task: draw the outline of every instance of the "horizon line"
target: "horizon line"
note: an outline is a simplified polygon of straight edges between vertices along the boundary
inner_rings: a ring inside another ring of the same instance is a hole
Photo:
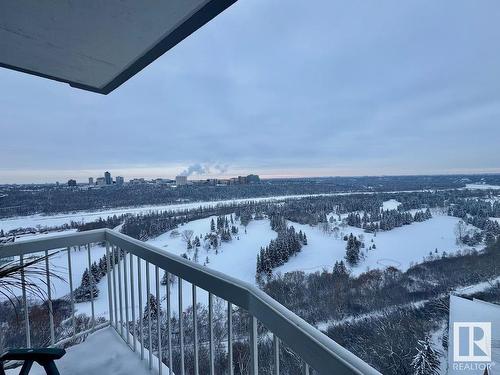
[[[334,175],[325,175],[309,176],[305,175],[299,176],[295,175],[271,176],[262,177],[256,173],[251,173],[259,176],[261,180],[288,180],[311,179],[345,178],[372,178],[395,177],[435,177],[446,176],[450,177],[455,176],[489,176],[500,175],[500,171],[496,171],[494,172],[463,172],[459,173],[455,172],[428,173],[388,174],[375,174]],[[55,185],[61,182],[57,181],[55,182],[18,182],[0,183],[0,186],[25,185]],[[189,181],[197,181],[210,179],[225,180],[229,179],[233,177],[238,177],[238,174],[231,177],[226,176],[222,177],[207,177],[205,178],[201,175],[194,175],[195,178],[190,179],[187,175]],[[153,181],[157,179],[162,179],[175,180],[175,178],[161,177],[151,177],[147,178],[143,177],[131,177],[125,181],[129,182],[134,179],[143,179],[146,181]],[[81,185],[86,183],[77,181],[77,184]],[[63,180],[63,184],[68,181]],[[239,176],[248,176],[240,174]]]

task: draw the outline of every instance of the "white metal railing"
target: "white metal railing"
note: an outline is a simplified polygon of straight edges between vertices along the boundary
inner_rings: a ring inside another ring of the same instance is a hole
[[[208,292],[209,372],[215,374],[215,357],[213,323],[213,299],[215,295],[227,302],[227,329],[228,373],[233,375],[233,306],[237,306],[249,313],[250,374],[259,374],[257,323],[262,323],[272,334],[273,374],[280,374],[280,345],[284,345],[298,355],[304,363],[303,372],[309,375],[310,368],[321,374],[379,374],[377,371],[254,286],[180,257],[166,252],[148,244],[109,229],[99,229],[83,232],[8,244],[0,247],[0,258],[19,257],[21,263],[27,254],[45,252],[56,249],[67,249],[69,296],[72,314],[73,336],[84,334],[109,324],[116,330],[133,351],[139,351],[142,360],[145,356],[146,347],[152,349],[152,322],[150,313],[147,322],[142,322],[142,309],[145,303],[141,284],[146,279],[147,295],[150,296],[150,264],[154,267],[154,283],[156,296],[160,297],[160,270],[167,272],[167,281],[172,273],[178,279],[178,297],[180,349],[180,374],[184,375],[185,371],[182,287],[184,280],[192,284],[192,306],[197,306],[197,287]],[[109,322],[99,326],[95,324],[95,311],[93,294],[91,299],[92,329],[77,334],[75,324],[75,308],[71,248],[77,246],[87,247],[89,271],[91,266],[91,247],[92,243],[106,243],[106,255]],[[154,366],[161,374],[163,370],[163,350],[168,350],[166,365],[170,372],[173,366],[170,319],[165,332],[160,329],[160,319],[156,319],[157,355],[153,356],[153,350],[147,350],[149,367],[153,369],[153,361],[159,361]],[[196,307],[192,309],[193,331],[194,374],[199,374],[199,344]],[[50,344],[55,345],[54,324],[51,296],[49,261],[45,261],[47,275],[50,335]],[[24,287],[22,293],[26,341],[26,346],[31,347],[29,309]],[[167,308],[167,319],[171,317],[170,283],[167,282],[166,292]],[[143,324],[147,324],[149,343],[143,343]],[[166,334],[167,348],[162,348],[162,337]],[[124,255],[122,261],[114,259],[121,251]],[[146,264],[145,275],[142,275],[142,261]],[[138,303],[138,321],[136,321],[136,298]],[[135,329],[136,322],[140,325],[138,336]],[[131,324],[134,334],[129,333]]]

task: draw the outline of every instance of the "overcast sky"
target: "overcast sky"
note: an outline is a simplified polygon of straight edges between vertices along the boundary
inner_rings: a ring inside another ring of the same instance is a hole
[[[204,173],[208,176],[256,173],[266,176],[310,176],[485,172],[500,172],[500,2],[496,0],[409,0],[401,1],[331,0],[305,1],[241,0],[108,96],[84,92],[59,83],[0,68],[0,183],[60,181],[73,177],[81,181],[107,170],[126,177],[172,177],[184,171]]]

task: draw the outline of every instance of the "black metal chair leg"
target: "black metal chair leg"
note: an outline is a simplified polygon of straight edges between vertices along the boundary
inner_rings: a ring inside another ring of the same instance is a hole
[[[35,361],[43,367],[47,375],[60,375],[54,362],[56,360],[61,358],[66,353],[64,349],[52,348],[25,348],[23,349],[14,349],[6,352],[0,355],[0,375],[5,375],[3,367],[3,362],[7,360],[24,361],[24,363],[19,374],[20,375],[28,375]]]
[[[19,375],[28,375],[31,368],[33,364],[33,361],[31,360],[25,360],[22,367],[20,372]]]
[[[58,370],[54,362],[55,361],[46,361],[44,362],[39,362],[39,363],[45,370],[47,375],[60,375]]]

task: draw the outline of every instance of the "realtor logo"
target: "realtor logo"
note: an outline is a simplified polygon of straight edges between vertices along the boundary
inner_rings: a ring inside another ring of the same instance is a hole
[[[491,322],[453,322],[453,360],[456,362],[491,362]]]

